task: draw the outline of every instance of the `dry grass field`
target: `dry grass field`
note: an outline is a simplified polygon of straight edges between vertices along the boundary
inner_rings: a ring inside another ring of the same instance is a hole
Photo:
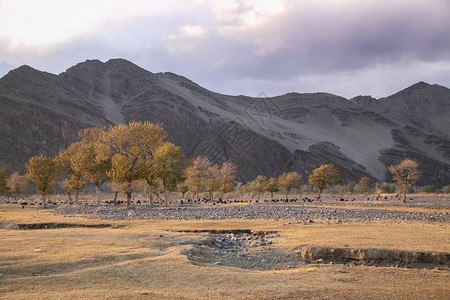
[[[259,250],[259,255],[292,253],[303,246],[342,247],[369,249],[386,249],[410,251],[450,252],[450,232],[449,224],[423,222],[366,224],[299,224],[278,220],[216,220],[202,221],[150,220],[133,220],[113,221],[85,219],[81,216],[54,215],[51,211],[15,205],[0,204],[0,211],[0,276],[0,299],[242,299],[450,299],[450,273],[447,266],[435,269],[431,267],[418,268],[320,263],[303,264],[281,270],[260,270],[250,267],[242,268],[238,265],[222,265],[200,260],[190,260],[186,254],[193,247],[210,238],[210,232],[191,232],[197,230],[242,230],[247,229],[264,232],[276,232],[270,250]],[[13,229],[16,224],[51,223],[91,224],[106,224],[104,228],[69,228],[26,230]],[[363,207],[351,206],[358,210]]]

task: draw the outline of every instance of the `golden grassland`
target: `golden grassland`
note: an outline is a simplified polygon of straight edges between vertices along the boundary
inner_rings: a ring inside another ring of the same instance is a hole
[[[450,252],[450,237],[449,224],[435,224],[419,222],[396,224],[290,224],[285,221],[247,220],[190,221],[149,220],[143,221],[100,221],[57,215],[45,210],[2,204],[0,208],[0,220],[2,224],[56,222],[87,224],[105,223],[122,226],[115,228],[73,228],[33,230],[0,229],[0,299],[7,299],[220,299],[224,298],[241,299],[270,299],[287,298],[322,299],[326,298],[339,299],[448,299],[450,292],[450,273],[446,270],[412,269],[390,267],[354,266],[323,264],[307,264],[294,269],[262,271],[210,264],[194,264],[182,252],[194,243],[206,238],[209,233],[190,233],[181,231],[212,229],[249,229],[265,231],[276,231],[281,235],[274,238],[274,247],[294,249],[304,245],[317,246],[393,249],[397,250]]]

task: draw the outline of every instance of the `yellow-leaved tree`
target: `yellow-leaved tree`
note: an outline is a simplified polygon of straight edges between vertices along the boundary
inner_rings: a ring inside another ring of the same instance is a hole
[[[39,156],[35,156],[30,158],[28,162],[25,164],[28,178],[33,182],[36,187],[38,191],[42,196],[43,205],[46,206],[46,196],[52,194],[55,186],[54,182],[57,176],[57,164],[54,158],[41,155]]]
[[[9,190],[12,194],[14,192],[16,193],[16,197],[18,197],[19,193],[26,194],[27,194],[28,190],[28,185],[29,181],[26,175],[21,175],[17,172],[13,172],[10,176],[7,181],[7,186]]]
[[[79,191],[86,186],[86,182],[82,176],[81,170],[76,169],[77,158],[79,157],[84,150],[81,142],[74,142],[67,148],[63,151],[61,151],[56,159],[58,165],[59,171],[59,176],[67,176],[68,178],[65,184],[68,184],[70,190],[75,190],[75,203],[79,203]]]
[[[151,163],[153,154],[157,148],[161,146],[166,135],[163,130],[162,126],[148,122],[136,122],[134,121],[127,124],[118,125],[110,128],[103,139],[103,142],[110,148],[111,154],[111,168],[107,173],[114,186],[126,195],[126,204],[128,207],[131,203],[131,196],[135,186],[134,181],[144,180],[148,175],[151,168]]]
[[[169,142],[165,142],[155,150],[153,154],[152,162],[152,166],[155,174],[157,178],[161,180],[164,191],[165,197],[165,205],[168,206],[168,191],[172,191],[176,189],[177,184],[183,180],[183,174],[186,163],[186,161],[181,153],[181,148]]]
[[[322,190],[326,188],[342,182],[339,171],[334,165],[329,164],[325,164],[314,170],[313,173],[309,177],[309,183],[319,189],[318,198],[320,198]]]
[[[206,191],[209,193],[210,200],[214,203],[214,192],[218,190],[220,186],[220,168],[218,165],[214,164],[214,165],[209,166],[206,173],[205,186]]]
[[[0,195],[6,194],[9,195],[9,188],[7,182],[7,172],[5,168],[1,168],[3,169],[0,169]]]
[[[235,174],[237,169],[236,165],[230,161],[225,161],[222,165],[219,170],[219,186],[218,190],[223,193],[222,194],[222,198],[224,198],[226,194],[232,191],[234,187]]]
[[[362,177],[359,182],[359,184],[363,191],[366,193],[372,189],[372,182],[370,178],[368,177]]]
[[[82,138],[79,144],[79,150],[72,156],[71,161],[72,167],[77,173],[82,175],[87,180],[94,184],[96,188],[96,195],[97,205],[100,205],[100,188],[108,179],[107,172],[111,171],[111,151],[108,143],[103,140],[107,138],[107,133],[105,129],[97,127],[85,129],[79,132],[79,136]]]
[[[273,200],[273,197],[274,193],[279,192],[280,190],[277,178],[271,177],[268,181],[265,187],[265,190],[271,194],[271,200]]]
[[[392,165],[388,168],[390,172],[393,176],[393,178],[397,183],[402,185],[403,191],[403,202],[406,202],[407,185],[414,183],[421,177],[421,173],[418,168],[419,165],[418,162],[408,159],[407,159],[396,165]]]
[[[193,194],[193,198],[195,199],[199,197],[199,193],[205,190],[206,178],[207,178],[208,170],[212,165],[208,158],[200,156],[193,160],[191,164],[185,171],[186,183]]]
[[[178,192],[182,194],[182,197],[184,201],[185,195],[189,190],[189,186],[186,183],[184,179],[183,181],[179,182],[176,187]]]
[[[267,184],[267,180],[266,176],[260,175],[258,175],[255,179],[247,183],[244,187],[244,191],[250,193],[252,199],[255,195],[259,195],[264,192]]]
[[[289,173],[284,173],[279,176],[278,181],[278,186],[284,190],[285,194],[285,198],[287,201],[289,192],[293,189],[301,189],[302,185],[301,184],[302,176],[297,172],[287,172]]]
[[[71,193],[73,189],[72,188],[71,180],[69,179],[65,179],[60,182],[59,183],[60,187],[65,191],[67,192],[69,204],[73,203],[72,202]]]

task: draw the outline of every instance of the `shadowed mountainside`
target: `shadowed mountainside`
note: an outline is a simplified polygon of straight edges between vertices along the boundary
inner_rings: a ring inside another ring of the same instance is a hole
[[[42,153],[53,155],[75,140],[80,129],[93,126],[108,126],[133,120],[146,120],[163,125],[171,141],[180,146],[187,157],[205,155],[217,163],[230,159],[239,166],[238,179],[242,181],[250,180],[260,174],[275,176],[284,171],[296,170],[303,174],[305,181],[312,170],[324,163],[332,163],[339,167],[345,181],[356,180],[365,175],[382,181],[388,179],[387,166],[401,161],[406,157],[420,161],[424,175],[420,183],[443,185],[450,183],[450,90],[444,87],[420,82],[393,95],[379,100],[363,95],[349,100],[335,95],[324,93],[303,94],[291,93],[280,96],[256,98],[218,94],[205,89],[186,78],[172,73],[151,73],[123,59],[113,59],[104,63],[97,60],[88,60],[72,67],[59,75],[38,71],[26,65],[11,71],[0,80],[0,166],[11,170],[22,170],[29,157]]]

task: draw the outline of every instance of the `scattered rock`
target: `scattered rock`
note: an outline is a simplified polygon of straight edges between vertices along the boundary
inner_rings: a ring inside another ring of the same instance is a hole
[[[77,214],[82,214],[86,217],[95,219],[124,220],[130,219],[134,220],[145,219],[180,220],[216,220],[235,219],[294,220],[293,224],[333,223],[337,224],[352,222],[368,223],[389,221],[406,222],[419,221],[437,223],[448,223],[450,219],[449,213],[431,212],[413,212],[393,210],[356,209],[336,208],[332,207],[333,202],[325,202],[329,207],[313,206],[298,204],[280,205],[276,203],[264,203],[259,202],[246,205],[220,205],[212,206],[206,205],[175,207],[153,207],[146,205],[135,205],[132,210],[127,210],[120,206],[105,205],[100,207],[95,205],[63,206],[50,206],[46,208],[65,215],[73,216]],[[377,204],[372,201],[357,204],[369,207],[378,205],[382,206],[385,204]],[[425,203],[420,207],[434,207]],[[439,207],[449,208],[442,202]],[[390,202],[389,205],[396,206]],[[415,206],[409,202],[408,205]],[[397,204],[400,206],[405,204]]]

